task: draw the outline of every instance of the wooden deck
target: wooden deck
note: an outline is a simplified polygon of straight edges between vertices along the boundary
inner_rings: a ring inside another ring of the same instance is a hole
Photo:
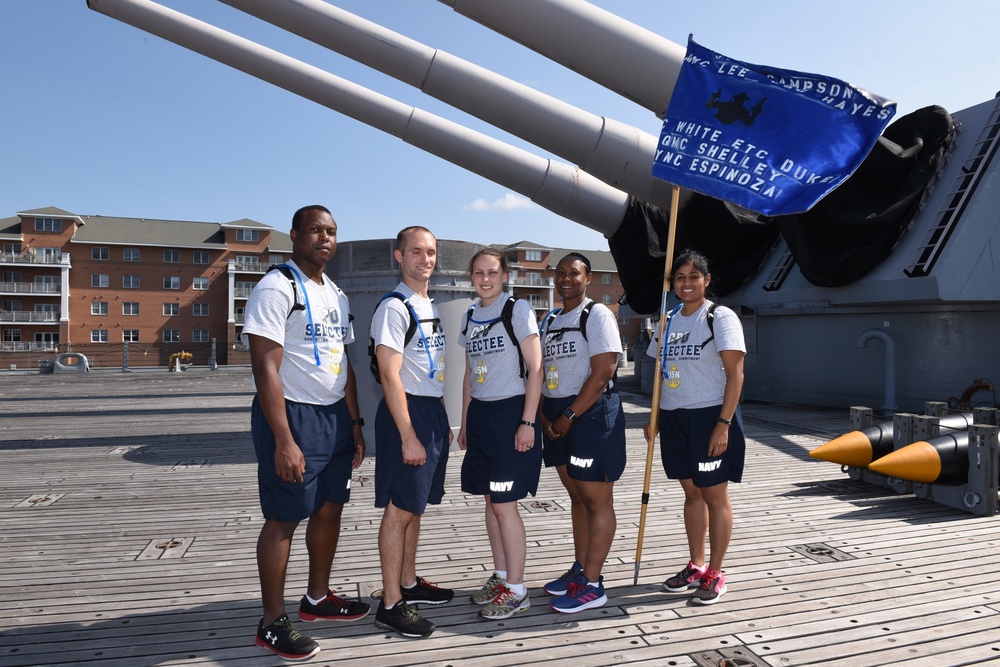
[[[1000,518],[982,518],[847,478],[836,465],[809,460],[807,451],[848,428],[848,409],[831,411],[751,404],[743,407],[750,439],[745,482],[733,488],[736,530],[726,565],[730,593],[714,607],[688,606],[686,596],[663,593],[659,583],[686,562],[679,490],[655,464],[639,585],[632,586],[645,452],[640,426],[647,419],[649,398],[626,392],[630,467],[616,489],[619,529],[605,572],[609,605],[569,617],[550,611],[541,584],[562,572],[571,558],[566,497],[553,472],[545,471],[538,497],[523,504],[529,543],[527,578],[534,606],[527,614],[499,623],[479,619],[465,596],[488,576],[490,564],[480,498],[462,495],[457,481],[461,453],[454,454],[444,503],[425,514],[418,568],[422,576],[458,590],[454,603],[423,610],[439,630],[427,640],[405,640],[377,630],[372,622],[299,624],[323,649],[309,664],[466,666],[564,664],[580,667],[612,665],[934,665],[1000,664]],[[211,372],[0,376],[0,665],[276,665],[284,662],[252,643],[259,609],[254,549],[260,522],[248,418],[251,389],[246,369]],[[379,513],[372,507],[372,458],[358,471],[333,574],[339,594],[367,596],[380,586],[376,542]],[[288,608],[294,610],[303,591],[306,563],[300,530],[289,573]]]

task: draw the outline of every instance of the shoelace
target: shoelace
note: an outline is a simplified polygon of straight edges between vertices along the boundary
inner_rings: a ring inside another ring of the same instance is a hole
[[[285,617],[284,619],[275,623],[277,625],[281,627],[287,634],[288,639],[293,642],[299,640],[302,636],[301,634],[293,624],[289,618]]]
[[[420,620],[420,617],[418,613],[407,605],[405,602],[401,602],[398,604],[402,605],[401,612],[403,616],[410,620]]]
[[[440,587],[436,584],[422,578],[418,577],[416,587],[424,586],[424,587],[436,589]]]
[[[713,577],[703,577],[700,581],[700,588],[707,591],[711,591],[714,587],[719,578],[717,575]]]
[[[575,581],[569,583],[566,595],[569,597],[576,597],[582,593],[588,588],[589,584],[582,584]]]
[[[516,596],[512,590],[506,587],[500,587],[498,594],[494,598],[492,602],[493,605],[502,605],[506,603]]]

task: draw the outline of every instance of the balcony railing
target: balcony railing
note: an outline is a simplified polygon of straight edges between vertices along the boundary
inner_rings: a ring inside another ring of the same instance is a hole
[[[61,289],[60,284],[54,283],[14,282],[0,282],[0,292],[5,293],[18,293],[47,294],[59,294]]]
[[[35,351],[52,352],[57,351],[58,343],[50,342],[23,342],[3,341],[0,345],[0,351],[7,352],[27,352]]]
[[[230,263],[232,270],[243,272],[265,273],[270,266],[271,265],[258,261],[244,261],[230,260]]]
[[[234,290],[234,296],[237,298],[248,298],[254,287],[236,287]]]
[[[550,278],[541,278],[539,277],[529,278],[518,276],[520,277],[513,277],[509,279],[509,285],[516,287],[527,287],[546,288],[554,285],[554,279]]]
[[[0,263],[7,263],[53,265],[58,265],[69,259],[68,255],[47,253],[40,254],[32,252],[22,252],[20,253],[0,253]]]
[[[6,311],[0,310],[0,322],[15,322],[38,323],[58,323],[60,319],[60,312],[32,311]]]

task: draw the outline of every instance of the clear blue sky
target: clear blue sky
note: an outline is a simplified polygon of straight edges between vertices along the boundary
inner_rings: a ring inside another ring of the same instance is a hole
[[[603,237],[514,196],[502,187],[331,110],[88,9],[85,0],[0,0],[0,85],[5,97],[0,109],[0,218],[48,205],[76,213],[220,222],[248,217],[285,231],[292,211],[306,202],[329,205],[339,223],[341,240],[390,237],[407,224],[425,224],[440,237],[498,244],[527,240],[553,246],[607,249]],[[994,0],[842,0],[836,3],[643,0],[600,0],[594,3],[682,45],[690,32],[702,45],[740,60],[838,77],[898,103],[900,115],[932,103],[954,112],[992,98],[1000,87],[999,3]],[[436,0],[334,0],[335,5],[422,42],[498,72],[596,114],[609,116],[657,135],[661,122],[651,113],[467,19]],[[401,101],[495,135],[522,147],[531,148],[398,82],[233,9],[208,0],[164,0],[164,4],[260,42]]]

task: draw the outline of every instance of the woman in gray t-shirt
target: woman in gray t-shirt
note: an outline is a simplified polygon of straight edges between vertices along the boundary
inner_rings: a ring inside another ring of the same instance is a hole
[[[524,581],[526,554],[525,530],[517,502],[537,492],[541,463],[540,429],[536,418],[542,384],[541,353],[534,310],[526,300],[514,298],[502,288],[508,277],[507,257],[494,249],[486,248],[476,253],[470,263],[470,276],[479,298],[463,317],[459,342],[466,350],[465,380],[463,386],[463,411],[458,443],[465,452],[461,473],[462,490],[466,493],[484,496],[486,525],[493,558],[494,572],[482,587],[470,596],[472,602],[485,605],[478,614],[486,619],[504,619],[528,610],[530,603]]]

